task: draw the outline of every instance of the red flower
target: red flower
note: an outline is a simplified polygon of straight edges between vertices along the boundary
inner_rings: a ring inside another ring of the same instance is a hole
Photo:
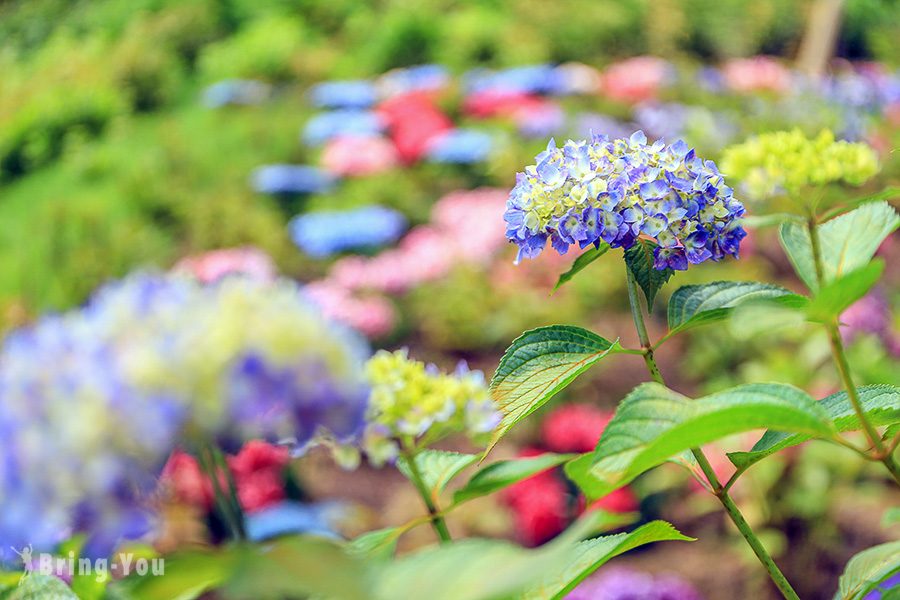
[[[452,128],[452,121],[439,110],[429,95],[419,92],[413,92],[396,96],[384,102],[378,107],[378,111],[385,121],[400,158],[407,163],[415,162],[423,156],[432,140]]]
[[[262,441],[255,440],[246,443],[237,455],[228,457],[228,464],[233,474],[241,507],[248,512],[256,511],[284,499],[284,470],[290,459],[289,451],[286,447],[272,445]]]
[[[563,481],[557,477],[553,469],[549,469],[521,481],[503,490],[499,498],[512,509],[516,526],[517,535],[522,543],[529,546],[535,546],[550,540],[564,530],[569,520],[569,494]],[[541,455],[542,451],[535,449],[525,449],[518,455],[522,458]]]
[[[612,413],[584,404],[570,404],[559,407],[548,415],[542,423],[542,439],[545,445],[549,450],[560,453],[579,452],[587,452],[594,449],[605,427],[612,418]]]
[[[211,483],[200,468],[196,459],[190,455],[179,450],[175,450],[168,459],[162,471],[160,479],[163,487],[172,494],[179,502],[207,510],[211,508],[213,501],[213,492]]]
[[[465,113],[477,118],[486,118],[505,115],[512,116],[521,112],[527,112],[546,105],[546,101],[538,97],[519,92],[506,92],[490,90],[486,91],[473,93],[466,98],[463,108]]]
[[[637,498],[630,488],[624,487],[616,490],[590,504],[586,510],[589,511],[598,509],[614,513],[625,513],[637,511],[639,507],[639,503]]]

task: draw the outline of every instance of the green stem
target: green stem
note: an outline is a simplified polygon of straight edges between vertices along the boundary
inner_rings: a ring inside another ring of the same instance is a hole
[[[900,468],[890,452],[885,447],[877,431],[865,413],[860,400],[857,389],[854,383],[837,321],[836,319],[825,325],[828,332],[832,357],[844,387],[861,427],[873,449],[874,457],[883,463],[896,482],[900,485]],[[813,256],[817,282],[820,287],[824,282],[824,272],[816,218],[812,215],[807,222]]]
[[[243,519],[240,512],[235,512],[233,504],[229,494],[222,488],[220,476],[221,470],[216,455],[217,449],[210,443],[200,448],[198,455],[199,464],[209,480],[213,491],[215,508],[227,527],[232,538],[238,540],[244,539]]]
[[[445,521],[425,484],[419,468],[415,460],[416,455],[414,451],[404,452],[404,457],[409,467],[411,479],[422,499],[430,516],[432,527],[442,543],[448,543],[453,542]]]
[[[701,448],[692,448],[691,451],[701,469],[709,482],[714,494],[720,501],[732,521],[767,571],[773,582],[787,600],[799,600],[798,596],[743,516],[726,489],[722,485]],[[653,355],[653,351],[646,328],[643,314],[639,302],[636,282],[630,269],[626,266],[629,299],[631,310],[642,348],[644,348],[644,358],[649,372],[654,381],[666,385]]]

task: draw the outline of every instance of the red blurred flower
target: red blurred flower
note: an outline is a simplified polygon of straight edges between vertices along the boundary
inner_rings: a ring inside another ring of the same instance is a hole
[[[587,507],[586,511],[597,510],[602,510],[614,513],[625,513],[637,511],[639,507],[639,501],[631,489],[627,487],[623,487],[616,490],[592,503]]]
[[[610,66],[603,72],[601,90],[603,94],[612,99],[623,102],[634,103],[656,99],[660,90],[666,83],[670,76],[672,68],[668,62],[661,58],[650,56],[640,56],[627,59]]]
[[[478,118],[488,118],[496,116],[513,116],[521,112],[531,111],[546,104],[541,98],[526,93],[491,90],[471,94],[464,101],[463,109],[466,114]]]
[[[544,444],[549,450],[560,453],[579,452],[587,452],[594,449],[605,427],[612,418],[612,413],[589,405],[581,404],[569,404],[559,407],[546,416],[542,424],[542,439]]]
[[[258,440],[247,442],[237,455],[228,457],[228,463],[234,477],[240,504],[244,511],[251,512],[264,508],[285,498],[284,485],[284,470],[290,459],[289,452],[287,448],[266,443]]]
[[[423,156],[431,142],[440,135],[451,129],[453,125],[450,119],[441,112],[428,94],[419,92],[413,92],[393,97],[381,104],[377,110],[384,119],[401,160],[407,163],[415,162]]]
[[[172,494],[178,502],[207,510],[211,508],[213,501],[213,492],[210,480],[202,471],[196,459],[192,456],[179,450],[175,450],[168,459],[162,471],[160,478],[161,484],[166,491]]]

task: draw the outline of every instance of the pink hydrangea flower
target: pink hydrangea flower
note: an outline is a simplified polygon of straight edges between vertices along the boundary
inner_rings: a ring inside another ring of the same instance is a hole
[[[350,290],[331,280],[321,280],[309,284],[304,288],[305,292],[322,310],[327,317],[346,324],[350,326],[371,338],[381,337],[389,333],[394,328],[396,321],[396,313],[391,303],[385,298],[376,296],[364,297],[355,296]]]
[[[173,272],[189,274],[204,283],[212,283],[228,275],[241,275],[264,281],[273,280],[277,274],[276,266],[269,255],[256,247],[243,247],[210,251],[202,254],[184,258],[174,266]]]
[[[791,72],[774,58],[766,56],[759,56],[751,58],[734,59],[726,63],[721,70],[727,86],[732,90],[741,93],[767,91],[781,93],[787,91],[791,84]]]
[[[342,136],[329,141],[323,152],[321,161],[324,169],[335,175],[345,177],[363,176],[379,173],[395,167],[398,163],[397,150],[389,140],[380,136]]]
[[[636,103],[657,98],[661,89],[668,83],[672,75],[672,68],[669,62],[659,57],[647,56],[640,56],[627,59],[609,66],[603,73],[601,81],[601,93],[614,100],[630,103]]]

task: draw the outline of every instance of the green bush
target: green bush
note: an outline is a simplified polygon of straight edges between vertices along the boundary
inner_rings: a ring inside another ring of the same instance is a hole
[[[213,81],[228,78],[256,78],[272,81],[279,81],[289,79],[295,71],[294,61],[303,59],[301,52],[309,34],[306,27],[299,19],[281,16],[268,16],[251,22],[245,26],[232,37],[208,45],[201,51],[199,65],[202,76],[208,81]]]

